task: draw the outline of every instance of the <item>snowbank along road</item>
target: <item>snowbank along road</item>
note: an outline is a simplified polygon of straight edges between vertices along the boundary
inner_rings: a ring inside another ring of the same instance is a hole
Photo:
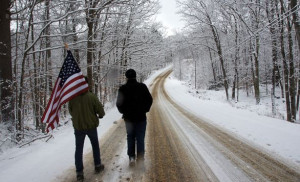
[[[85,167],[85,181],[113,181],[133,181],[152,181],[188,182],[207,181],[269,181],[300,182],[300,175],[298,170],[282,160],[278,159],[272,155],[248,143],[212,124],[197,117],[193,114],[173,101],[168,95],[164,88],[164,82],[171,72],[170,70],[158,76],[153,82],[150,87],[154,101],[150,112],[148,115],[148,120],[146,138],[146,152],[144,164],[138,164],[134,167],[129,167],[126,152],[127,148],[125,127],[124,123],[121,119],[100,141],[101,157],[106,169],[100,174],[94,174],[92,152],[84,157]],[[65,172],[63,176],[57,177],[56,181],[76,181],[75,169],[73,168]]]

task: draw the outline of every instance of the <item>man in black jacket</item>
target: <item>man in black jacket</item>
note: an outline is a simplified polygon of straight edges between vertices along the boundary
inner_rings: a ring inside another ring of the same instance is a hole
[[[127,140],[128,148],[127,153],[129,157],[129,161],[131,166],[135,164],[135,159],[140,160],[144,160],[145,146],[144,141],[147,121],[146,120],[146,113],[149,112],[150,108],[152,104],[152,97],[146,85],[142,83],[137,82],[136,77],[136,73],[132,68],[126,71],[125,75],[127,79],[127,83],[123,85],[119,88],[117,100],[116,104],[119,112],[123,114],[123,118],[125,122],[127,134]],[[137,144],[137,152],[135,155],[135,140]]]

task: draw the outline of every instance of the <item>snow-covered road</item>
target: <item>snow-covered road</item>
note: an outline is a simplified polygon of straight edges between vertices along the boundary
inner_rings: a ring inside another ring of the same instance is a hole
[[[159,76],[155,81],[153,85],[154,106],[150,113],[150,120],[148,128],[149,133],[148,138],[150,145],[148,145],[150,165],[148,172],[153,180],[160,181],[169,180],[164,173],[174,174],[171,181],[258,181],[269,181],[273,180],[278,181],[298,181],[300,178],[300,174],[296,172],[297,170],[277,159],[269,153],[262,151],[258,146],[254,146],[230,132],[226,131],[212,123],[205,121],[200,117],[180,106],[169,97],[164,87],[165,80],[171,72],[169,71]],[[166,148],[172,148],[172,151],[164,152]],[[171,162],[166,164],[166,160]],[[160,133],[155,132],[160,130]]]

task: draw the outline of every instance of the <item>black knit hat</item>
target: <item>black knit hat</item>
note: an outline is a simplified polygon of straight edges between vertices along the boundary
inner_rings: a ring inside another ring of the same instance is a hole
[[[127,70],[125,74],[126,78],[131,79],[132,78],[136,78],[136,74],[135,70],[131,69]]]

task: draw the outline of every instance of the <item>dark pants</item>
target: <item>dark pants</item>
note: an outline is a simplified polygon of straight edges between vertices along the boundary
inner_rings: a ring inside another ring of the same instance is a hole
[[[97,130],[95,127],[95,129],[87,130],[75,130],[74,134],[75,134],[76,145],[75,154],[75,160],[76,172],[80,172],[83,171],[83,151],[85,136],[87,135],[89,138],[92,146],[93,152],[94,162],[95,166],[101,164],[100,151],[98,139]]]
[[[145,149],[145,141],[144,143],[146,128],[147,123],[146,121],[136,122],[131,122],[127,120],[125,122],[126,125],[127,137],[128,150],[127,153],[129,157],[134,157],[135,159],[135,142],[137,145],[137,158],[142,158],[144,157]]]

